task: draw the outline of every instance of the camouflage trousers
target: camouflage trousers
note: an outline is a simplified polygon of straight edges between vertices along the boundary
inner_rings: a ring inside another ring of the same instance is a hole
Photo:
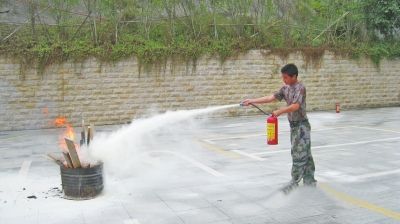
[[[298,184],[303,178],[303,183],[307,185],[311,185],[316,183],[316,180],[314,178],[315,166],[313,158],[311,152],[311,142],[310,135],[311,127],[307,119],[306,121],[294,122],[290,122],[291,132],[291,146],[292,163],[293,161],[291,173],[292,178],[292,182]]]

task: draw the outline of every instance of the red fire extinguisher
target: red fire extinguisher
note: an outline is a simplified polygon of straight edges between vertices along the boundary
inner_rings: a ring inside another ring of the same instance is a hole
[[[267,118],[267,144],[270,145],[274,145],[278,144],[278,118],[273,115],[272,115]]]
[[[267,144],[270,145],[277,145],[278,143],[278,118],[275,116],[267,113],[254,104],[250,103],[250,105],[254,106],[256,108],[266,115],[268,115],[269,116],[266,121],[267,125],[266,131],[267,137]],[[242,104],[243,103],[239,104],[242,105]]]

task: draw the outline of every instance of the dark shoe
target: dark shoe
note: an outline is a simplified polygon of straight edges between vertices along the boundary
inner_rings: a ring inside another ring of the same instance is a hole
[[[296,182],[292,182],[292,181],[290,182],[285,186],[282,188],[281,189],[282,192],[286,195],[288,194],[296,188],[298,187],[298,183]]]

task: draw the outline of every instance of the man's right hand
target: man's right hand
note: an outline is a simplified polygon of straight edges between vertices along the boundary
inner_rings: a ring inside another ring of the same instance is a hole
[[[240,103],[244,106],[250,106],[248,105],[252,103],[252,99],[246,99],[244,100]]]

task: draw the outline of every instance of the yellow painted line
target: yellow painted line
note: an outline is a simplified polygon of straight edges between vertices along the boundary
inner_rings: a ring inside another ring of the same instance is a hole
[[[374,212],[379,213],[387,217],[388,217],[392,218],[396,220],[400,220],[400,213],[392,210],[381,207],[366,201],[356,198],[344,193],[338,191],[326,184],[320,182],[319,186],[325,191],[332,195],[336,198],[348,203],[355,205],[359,207],[367,209]]]
[[[241,158],[243,157],[236,153],[234,153],[232,152],[223,148],[207,142],[203,140],[198,140],[198,141],[201,145],[202,146],[207,149],[211,151],[215,152],[219,154],[221,154],[230,158],[237,159]]]

